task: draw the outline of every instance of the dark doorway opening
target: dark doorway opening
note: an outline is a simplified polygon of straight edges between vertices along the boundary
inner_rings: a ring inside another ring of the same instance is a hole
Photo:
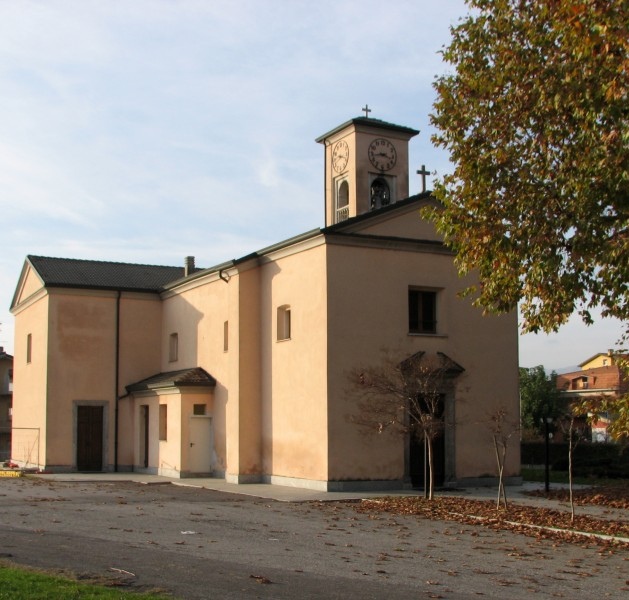
[[[77,406],[77,470],[82,471],[103,471],[103,406]]]
[[[148,468],[149,464],[149,405],[141,405],[141,432],[142,436],[141,440],[141,458],[143,468]]]
[[[425,439],[420,439],[416,436],[412,436],[410,443],[410,474],[412,486],[415,488],[426,489],[429,475],[428,466],[428,457],[426,443]],[[435,487],[443,486],[445,479],[445,437],[443,431],[433,442],[433,453],[434,483]]]
[[[428,452],[427,440],[418,432],[411,432],[409,459],[409,474],[411,479],[412,487],[417,488],[426,489],[429,479]],[[441,428],[438,434],[432,441],[434,486],[437,487],[443,486],[445,479],[446,447],[445,442],[445,425],[443,422]],[[444,396],[440,394],[434,417],[441,420],[444,418]]]

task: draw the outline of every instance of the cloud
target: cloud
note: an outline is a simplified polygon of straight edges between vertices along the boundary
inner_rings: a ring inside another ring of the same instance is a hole
[[[431,146],[428,114],[433,103],[433,76],[446,70],[437,51],[449,40],[448,27],[467,11],[463,0],[427,1],[335,0],[141,0],[108,2],[100,0],[24,0],[0,3],[0,199],[3,251],[0,263],[0,340],[6,339],[12,318],[7,309],[24,259],[27,253],[160,264],[180,264],[186,254],[194,254],[202,267],[218,263],[323,225],[323,150],[313,139],[361,112],[366,102],[373,110],[372,116],[422,130],[410,145],[410,192],[420,191],[421,179],[413,173],[422,164],[442,174],[450,169],[447,155]],[[588,330],[578,324],[555,337],[521,339],[523,362],[542,360],[556,368],[606,349],[617,336],[615,327],[600,323]],[[600,337],[581,336],[600,328]],[[558,350],[544,354],[553,343]]]

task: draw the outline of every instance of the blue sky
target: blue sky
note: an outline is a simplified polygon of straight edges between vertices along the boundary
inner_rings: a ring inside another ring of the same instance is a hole
[[[2,251],[0,259],[0,345],[13,351],[13,318],[8,309],[26,254],[153,264],[181,265],[185,256],[194,254],[198,266],[210,266],[323,225],[323,149],[313,139],[361,112],[367,102],[372,109],[371,116],[421,130],[410,146],[411,173],[423,164],[440,175],[448,171],[448,156],[431,146],[429,116],[434,98],[432,80],[445,69],[438,52],[449,40],[449,27],[467,12],[463,0],[390,0],[386,4],[373,0],[0,0],[0,203]],[[557,368],[575,364],[614,345],[620,331],[617,324],[604,321],[586,329],[575,319],[557,335],[521,337],[521,365]],[[419,176],[411,177],[411,194],[422,190]]]

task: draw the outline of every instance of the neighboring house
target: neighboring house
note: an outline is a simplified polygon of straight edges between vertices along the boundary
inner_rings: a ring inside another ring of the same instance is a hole
[[[556,385],[561,392],[563,398],[571,401],[575,399],[590,397],[608,396],[617,397],[626,393],[629,389],[620,369],[617,363],[617,357],[611,349],[606,353],[598,353],[580,364],[578,370],[557,375]],[[609,441],[609,436],[607,431],[610,421],[610,414],[602,413],[591,423],[592,435],[592,441]]]
[[[347,376],[350,370],[380,363],[384,347],[404,359],[420,353],[445,355],[459,366],[454,384],[444,391],[444,411],[449,425],[437,446],[437,467],[441,481],[454,486],[496,473],[490,430],[482,422],[502,407],[518,420],[518,338],[516,314],[487,317],[456,294],[469,282],[459,280],[452,255],[418,209],[436,203],[428,192],[408,198],[408,142],[416,130],[360,116],[318,138],[324,149],[326,226],[211,268],[197,269],[191,256],[182,268],[28,256],[12,302],[16,340],[14,425],[30,429],[30,441],[12,449],[14,461],[49,470],[131,470],[177,477],[211,474],[238,483],[263,481],[323,490],[396,487],[408,482],[422,460],[423,444],[390,434],[366,433],[353,422],[358,407]],[[519,475],[519,447],[514,441],[505,470],[507,477]]]
[[[11,440],[12,408],[13,374],[13,357],[5,352],[4,348],[0,346],[0,462],[8,461],[11,457]]]

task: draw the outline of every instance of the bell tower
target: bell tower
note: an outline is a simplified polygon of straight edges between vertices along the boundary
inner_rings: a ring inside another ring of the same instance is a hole
[[[418,134],[418,130],[367,117],[370,111],[367,105],[364,109],[366,116],[353,118],[321,136],[315,140],[324,145],[325,159],[325,225],[329,226],[355,216],[379,209],[409,196],[408,141]]]

